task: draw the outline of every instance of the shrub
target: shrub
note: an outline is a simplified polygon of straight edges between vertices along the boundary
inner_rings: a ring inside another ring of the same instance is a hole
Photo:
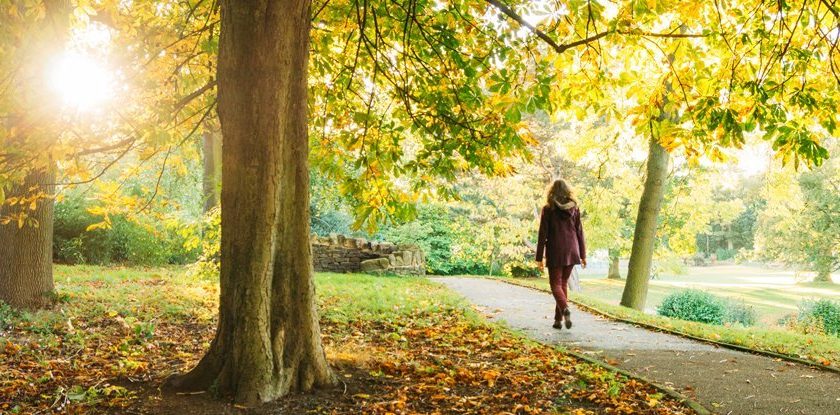
[[[535,261],[521,260],[515,260],[506,263],[504,266],[504,271],[506,275],[517,278],[532,278],[539,277],[543,274],[536,265]]]
[[[695,290],[686,290],[670,294],[665,297],[657,309],[658,314],[663,316],[711,324],[722,325],[726,316],[726,310],[725,303],[719,298],[703,291]]]
[[[715,251],[716,258],[720,261],[724,261],[729,260],[734,258],[737,252],[737,251],[731,249],[719,248]]]
[[[757,317],[754,308],[743,303],[729,300],[698,290],[685,290],[668,295],[657,309],[658,314],[663,316],[710,324],[721,325],[725,323],[739,323],[745,326],[751,326],[755,324]]]
[[[818,327],[820,332],[831,335],[840,336],[840,302],[827,299],[819,299],[821,300],[806,301],[801,304],[798,318],[798,322],[800,326]]]
[[[745,326],[754,326],[757,320],[757,316],[754,307],[748,305],[742,302],[727,301],[726,304],[726,315],[724,321],[728,323],[739,323]]]
[[[388,241],[397,244],[415,244],[421,247],[426,255],[427,272],[436,275],[451,275],[463,270],[458,269],[452,260],[453,256],[452,248],[454,237],[454,233],[450,223],[451,219],[448,209],[442,206],[420,206],[416,220],[401,225],[383,228],[379,236]]]
[[[361,236],[358,232],[354,232],[352,228],[353,220],[352,216],[344,212],[335,210],[320,211],[310,208],[311,222],[311,232],[316,235],[323,236],[327,236],[332,233],[342,234],[346,235]]]
[[[185,238],[173,227],[147,216],[140,216],[130,219],[120,215],[111,217],[111,227],[107,229],[101,228],[88,231],[89,226],[100,221],[100,218],[88,212],[88,203],[80,196],[71,196],[56,204],[54,220],[54,258],[56,262],[74,264],[101,264],[120,263],[136,265],[184,264],[195,259],[196,251],[184,247]]]
[[[18,315],[16,311],[7,304],[1,301],[0,302],[0,332],[11,326],[13,321]]]
[[[193,266],[193,273],[198,276],[204,278],[215,279],[219,278],[220,266],[221,219],[221,209],[216,207],[205,214],[202,224],[201,235],[197,235],[189,241],[196,247],[200,249],[201,253],[197,261]]]

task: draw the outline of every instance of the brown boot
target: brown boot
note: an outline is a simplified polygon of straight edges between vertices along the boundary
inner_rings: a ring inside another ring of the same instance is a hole
[[[562,320],[555,320],[555,321],[552,327],[556,329],[562,329],[563,325],[562,324]]]
[[[563,313],[564,317],[563,321],[564,319],[565,326],[568,330],[569,329],[572,327],[572,323],[570,319],[570,311],[569,309],[565,309]]]

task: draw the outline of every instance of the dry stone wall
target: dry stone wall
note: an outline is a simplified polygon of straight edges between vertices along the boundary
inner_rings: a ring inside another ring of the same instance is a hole
[[[313,236],[311,242],[314,267],[316,271],[321,271],[345,273],[350,272],[358,272],[378,274],[425,275],[425,256],[421,248],[415,245],[396,245],[391,243],[370,241],[362,238],[349,238],[342,235],[332,234],[328,237]]]

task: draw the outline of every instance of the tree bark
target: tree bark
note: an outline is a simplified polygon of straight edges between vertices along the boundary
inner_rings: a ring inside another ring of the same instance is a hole
[[[0,205],[0,220],[23,211],[31,220],[21,226],[16,219],[6,224],[0,224],[0,300],[15,308],[26,309],[34,309],[46,307],[52,303],[54,287],[52,269],[52,245],[54,202],[52,198],[55,178],[53,171],[30,172],[22,183],[14,186],[7,194],[7,198],[13,197],[17,198],[33,196],[32,187],[46,193],[36,201],[35,210],[30,209],[29,204],[10,206],[8,204]]]
[[[816,275],[814,281],[817,282],[833,282],[829,270],[819,270]]]
[[[629,262],[627,278],[621,301],[621,305],[643,311],[645,305],[655,240],[658,217],[664,195],[669,157],[669,153],[660,145],[656,137],[651,133],[649,148],[649,152],[647,164],[647,174],[640,202],[634,234],[634,238]]]
[[[609,259],[610,261],[608,275],[608,279],[620,280],[621,278],[619,267],[619,263],[620,259],[618,250],[614,250],[610,249],[609,252]]]
[[[830,249],[825,249],[822,253],[823,257],[818,260],[813,268],[815,269],[816,273],[814,280],[816,282],[825,282],[832,283],[833,281],[831,275],[834,268],[834,262],[829,258],[832,258],[832,253]]]
[[[219,205],[221,188],[220,184],[221,180],[221,166],[222,144],[220,132],[208,128],[204,133],[202,137],[203,145],[203,180],[202,180],[204,200],[204,213]]]
[[[221,29],[218,68],[218,104],[223,138],[221,240],[220,315],[216,336],[207,353],[191,372],[170,380],[170,385],[181,390],[204,390],[213,387],[221,394],[247,405],[274,400],[292,391],[305,391],[335,383],[322,347],[315,298],[309,236],[309,182],[307,116],[307,72],[310,21],[308,0],[228,0],[221,2]]]

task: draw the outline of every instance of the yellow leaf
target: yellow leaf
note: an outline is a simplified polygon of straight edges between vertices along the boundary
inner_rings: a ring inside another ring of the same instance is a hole
[[[90,231],[98,229],[108,229],[110,228],[110,224],[106,221],[102,221],[102,222],[95,223],[90,225],[86,228],[86,231]]]

